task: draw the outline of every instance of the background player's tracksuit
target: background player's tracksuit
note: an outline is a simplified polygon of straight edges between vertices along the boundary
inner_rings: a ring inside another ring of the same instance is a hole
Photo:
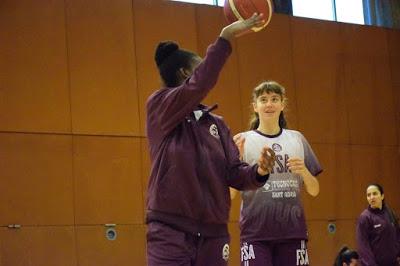
[[[398,265],[395,258],[400,257],[400,228],[397,227],[391,222],[389,210],[387,209],[384,204],[382,209],[374,209],[369,207],[362,212],[358,220],[357,225],[356,237],[357,237],[358,252],[360,256],[360,261],[362,266],[393,266]]]

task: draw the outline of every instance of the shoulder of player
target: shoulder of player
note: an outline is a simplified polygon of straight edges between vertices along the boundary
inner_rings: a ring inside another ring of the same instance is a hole
[[[281,133],[294,136],[304,138],[303,134],[299,131],[291,129],[283,129],[283,132]]]

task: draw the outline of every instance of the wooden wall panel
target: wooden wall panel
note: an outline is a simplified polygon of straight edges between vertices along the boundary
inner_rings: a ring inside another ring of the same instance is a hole
[[[239,224],[236,222],[232,222],[228,224],[228,227],[230,235],[230,247],[229,266],[240,266],[240,255],[241,257],[240,248],[240,235]]]
[[[0,224],[47,225],[58,225],[73,224],[73,189],[72,166],[72,140],[71,136],[53,135],[23,134],[12,134],[2,133],[0,136],[0,164],[2,185],[0,187]]]
[[[333,262],[336,255],[343,246],[345,245],[352,249],[356,249],[357,248],[356,241],[356,219],[352,219],[348,220],[338,220],[335,222],[336,226],[336,233],[334,236],[334,251],[335,251],[334,255],[330,261],[332,261]]]
[[[122,225],[115,227],[117,235],[116,240],[108,240],[105,235],[106,231],[106,227],[100,226],[78,226],[76,229],[77,233],[78,261],[78,266],[93,266],[91,265],[104,266],[116,265],[120,266],[141,265],[146,265],[146,251],[145,230],[145,226]]]
[[[320,183],[320,194],[316,197],[309,196],[304,187],[303,199],[306,217],[306,218],[311,220],[320,219],[328,220],[331,219],[346,219],[355,218],[354,209],[352,198],[354,188],[351,172],[351,163],[349,159],[350,155],[350,147],[346,145],[336,144],[312,144],[312,147],[318,158],[323,168],[323,172],[317,177]]]
[[[252,100],[251,95],[254,88],[263,80],[275,80],[285,87],[290,106],[286,110],[290,128],[297,128],[297,122],[296,116],[297,112],[295,83],[293,74],[290,23],[290,18],[284,15],[274,14],[270,23],[264,30],[257,33],[239,38],[237,41],[238,46],[236,51],[238,58],[239,78],[241,93],[243,115],[246,127],[247,128],[250,115],[253,110],[249,108]]]
[[[137,75],[139,94],[139,99],[141,127],[141,136],[145,136],[146,104],[147,98],[154,92],[160,88],[161,83],[156,65],[154,59],[155,49],[160,41],[171,40],[177,41],[181,48],[197,52],[196,21],[194,5],[170,1],[152,1],[134,0],[134,27],[136,39],[135,43],[137,59]]]
[[[145,138],[141,138],[140,142],[141,148],[141,159],[142,164],[141,167],[142,177],[143,197],[143,204],[144,212],[146,215],[147,194],[148,184],[148,180],[150,175],[151,169],[151,164],[149,151],[148,146],[148,140]]]
[[[385,29],[372,27],[363,27],[341,24],[343,33],[344,47],[344,86],[347,93],[347,99],[351,144],[397,145],[397,138],[395,124],[395,112],[393,99],[388,50]]]
[[[48,132],[58,132],[67,133],[71,131],[70,120],[70,106],[68,86],[67,53],[66,47],[64,5],[64,1],[44,1],[40,4],[33,0],[13,1],[7,0],[1,2],[0,15],[0,119],[0,131]]]
[[[140,139],[136,138],[77,136],[74,139],[74,164],[75,194],[76,224],[97,224],[114,223],[121,224],[134,223],[139,224],[143,223],[143,204],[142,193]]]
[[[390,63],[391,67],[392,81],[395,84],[399,85],[400,83],[400,52],[398,48],[400,45],[400,35],[399,30],[390,29],[386,29],[387,33],[387,42],[389,53],[389,55],[391,59]]]
[[[393,206],[396,210],[400,210],[400,200],[398,196],[398,187],[400,187],[400,182],[397,177],[400,170],[400,156],[397,147],[358,146],[352,146],[351,151],[351,160],[354,184],[358,184],[354,188],[353,196],[356,218],[368,205],[366,195],[366,188],[369,183],[379,183],[383,185],[385,194],[388,204]]]
[[[311,266],[328,265],[333,264],[333,258],[335,253],[334,246],[334,235],[328,233],[327,228],[328,222],[324,220],[322,221],[318,221],[312,220],[314,221],[308,221],[307,223],[309,234],[309,241],[307,245],[310,264]]]
[[[73,266],[78,265],[75,245],[74,228],[70,226],[63,226],[57,227],[47,226],[45,227],[23,227],[20,229],[16,229],[0,228],[0,238],[2,241],[0,248],[1,257],[2,257],[0,265],[9,266],[46,265],[69,266]]]
[[[132,5],[131,0],[120,0],[114,1],[108,0],[92,1],[67,0],[67,17],[68,43],[72,109],[72,127],[74,133],[120,135],[139,135],[139,122],[135,60],[135,44],[133,28]]]
[[[349,143],[349,129],[347,117],[346,102],[346,93],[343,88],[342,73],[343,56],[342,53],[340,27],[339,23],[294,17],[291,18],[293,59],[293,64],[296,87],[296,95],[299,127],[311,142],[326,143]]]
[[[235,222],[239,221],[240,215],[240,210],[242,199],[241,194],[238,190],[234,198],[231,202],[231,207],[230,212],[229,219],[231,222]]]
[[[204,102],[209,105],[212,105],[218,102],[218,108],[213,112],[223,116],[225,121],[230,128],[233,135],[244,130],[247,124],[243,124],[243,117],[242,113],[239,83],[239,77],[236,53],[236,47],[235,42],[233,39],[231,43],[233,47],[232,53],[221,73],[216,87],[210,92]],[[197,35],[199,53],[204,56],[208,46],[216,40],[226,23],[223,13],[223,9],[219,7],[210,8],[210,7],[200,5],[196,7]]]
[[[391,76],[392,84],[394,99],[394,104],[396,108],[396,114],[397,136],[398,146],[400,143],[400,86],[400,52],[398,48],[400,45],[400,35],[399,30],[387,30],[388,42],[390,61]]]
[[[384,188],[384,192],[386,201],[390,206],[391,208],[395,209],[396,213],[400,213],[400,198],[398,193],[400,186],[400,180],[399,176],[400,168],[400,151],[398,146],[396,147],[381,147],[381,160],[385,162],[381,165],[377,166],[380,172],[381,184]]]

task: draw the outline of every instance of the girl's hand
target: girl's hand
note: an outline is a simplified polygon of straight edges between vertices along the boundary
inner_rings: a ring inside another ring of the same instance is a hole
[[[237,37],[253,32],[251,29],[254,27],[260,27],[266,22],[263,18],[263,14],[261,12],[260,14],[254,13],[251,17],[245,20],[240,20],[236,21],[229,25],[223,28],[219,36],[225,39],[230,40],[234,37]]]
[[[310,174],[304,163],[304,160],[300,158],[296,157],[294,157],[289,159],[287,165],[289,169],[292,173],[297,174],[304,178],[307,174]]]
[[[233,142],[234,141],[239,150],[240,155],[239,159],[242,160],[243,160],[244,149],[245,139],[242,135],[242,134],[238,133],[240,134],[236,134],[233,138]]]
[[[273,167],[275,163],[275,152],[270,148],[266,145],[267,146],[264,146],[261,152],[260,156],[258,160],[258,167],[257,171],[259,175],[263,175],[263,176],[272,172]]]

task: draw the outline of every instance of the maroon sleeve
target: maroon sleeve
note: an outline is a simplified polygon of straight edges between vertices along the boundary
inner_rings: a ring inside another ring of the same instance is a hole
[[[224,147],[227,162],[228,182],[229,186],[241,191],[246,190],[253,190],[263,186],[268,179],[269,175],[264,176],[260,176],[257,171],[258,165],[256,164],[251,166],[244,162],[239,159],[239,151],[233,140],[229,130],[226,125],[222,122],[224,131],[224,133],[221,140]]]
[[[172,130],[191,112],[195,109],[206,96],[209,91],[213,88],[217,81],[219,74],[223,67],[232,50],[230,42],[220,37],[216,41],[216,42],[208,47],[206,55],[204,59],[195,70],[191,76],[181,85],[177,87],[164,89],[157,92],[150,97],[147,103],[147,107],[148,119],[156,123],[151,126],[158,127],[152,130],[161,130],[162,135],[166,135]]]

